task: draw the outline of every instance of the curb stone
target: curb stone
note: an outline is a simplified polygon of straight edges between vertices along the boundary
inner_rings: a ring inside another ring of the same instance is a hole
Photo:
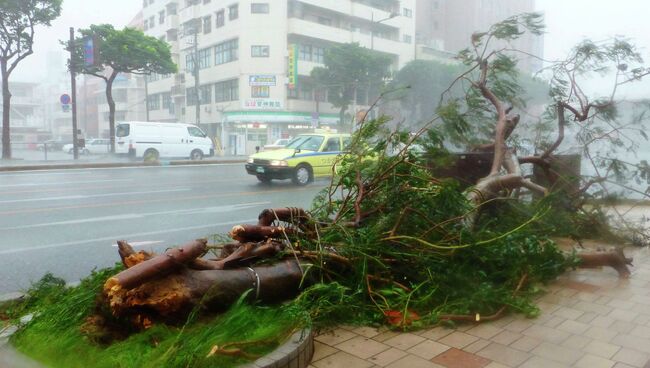
[[[191,161],[167,161],[147,163],[142,162],[136,163],[131,162],[117,163],[94,163],[72,164],[32,165],[10,166],[0,166],[0,172],[29,171],[50,170],[73,169],[111,168],[147,167],[176,166],[206,165],[221,164],[226,164],[245,163],[247,159],[233,159],[229,160],[213,160]]]

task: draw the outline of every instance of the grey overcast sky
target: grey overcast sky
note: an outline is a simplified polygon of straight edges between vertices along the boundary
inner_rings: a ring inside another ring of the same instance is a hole
[[[633,39],[641,49],[645,59],[650,62],[650,27],[647,18],[650,13],[650,0],[537,0],[537,10],[545,12],[548,32],[545,38],[545,57],[549,59],[562,58],[572,46],[586,37],[596,40],[602,40],[617,35],[624,35]],[[62,16],[54,22],[50,29],[40,29],[37,35],[36,53],[22,64],[14,78],[20,80],[40,81],[47,77],[44,72],[46,51],[51,49],[60,50],[59,40],[68,38],[68,27],[82,28],[94,23],[111,23],[118,27],[126,25],[137,13],[141,8],[142,0],[111,0],[107,1],[91,0],[64,0]]]

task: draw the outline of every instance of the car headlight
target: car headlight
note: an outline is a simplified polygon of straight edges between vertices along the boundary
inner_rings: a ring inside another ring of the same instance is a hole
[[[251,164],[254,163],[254,159],[251,157],[249,157],[247,161],[247,163]]]
[[[283,160],[272,160],[270,163],[271,166],[281,166],[285,167],[288,166],[288,162]]]

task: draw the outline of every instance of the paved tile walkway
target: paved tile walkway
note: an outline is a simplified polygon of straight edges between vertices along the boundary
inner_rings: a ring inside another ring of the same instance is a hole
[[[361,368],[376,367],[399,368],[551,368],[571,367],[588,368],[650,368],[650,251],[646,248],[627,248],[625,254],[635,256],[631,279],[619,279],[613,269],[579,270],[568,273],[547,287],[547,293],[537,300],[542,313],[537,319],[527,319],[519,315],[509,316],[490,323],[475,325],[463,325],[454,330],[440,327],[407,333],[402,333],[366,327],[342,327],[316,337],[316,350],[310,368]]]

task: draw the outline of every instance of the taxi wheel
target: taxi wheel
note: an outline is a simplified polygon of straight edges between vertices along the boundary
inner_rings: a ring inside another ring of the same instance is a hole
[[[312,171],[310,166],[306,164],[301,164],[296,167],[292,180],[294,184],[302,186],[307,185],[312,179]]]
[[[256,176],[259,181],[264,184],[270,184],[272,180],[272,179],[269,178],[261,175],[258,175]]]

